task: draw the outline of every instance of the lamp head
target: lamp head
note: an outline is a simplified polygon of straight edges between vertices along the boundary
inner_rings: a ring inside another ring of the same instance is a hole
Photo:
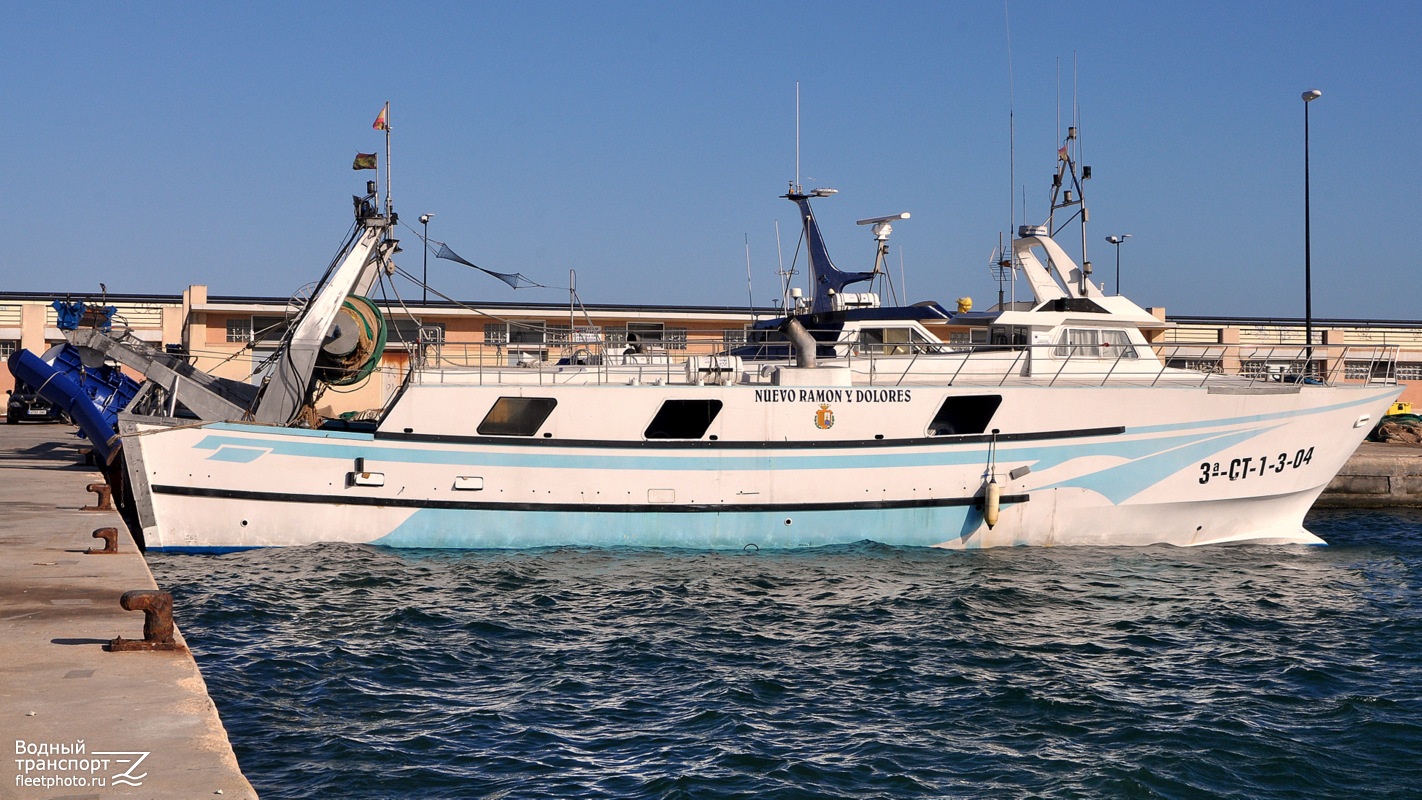
[[[431,217],[435,215],[432,213],[422,214],[419,218],[419,220],[422,224],[427,225]]]
[[[1321,97],[1321,91],[1316,89],[1311,89],[1302,93],[1302,98],[1305,103],[1308,103]]]

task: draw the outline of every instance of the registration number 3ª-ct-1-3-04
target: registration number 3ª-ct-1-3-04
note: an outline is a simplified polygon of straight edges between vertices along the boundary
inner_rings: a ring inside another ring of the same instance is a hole
[[[1298,469],[1310,463],[1315,449],[1311,446],[1300,449],[1293,453],[1281,453],[1271,456],[1234,458],[1228,462],[1205,462],[1200,465],[1201,474],[1198,480],[1199,484],[1206,484],[1212,479],[1226,478],[1231,481],[1269,474],[1278,474],[1290,469]]]

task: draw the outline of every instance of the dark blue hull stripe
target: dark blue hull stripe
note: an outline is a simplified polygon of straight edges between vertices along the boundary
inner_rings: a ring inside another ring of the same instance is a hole
[[[415,499],[411,498],[337,497],[318,495],[212,489],[169,485],[154,485],[151,490],[156,494],[247,501],[385,507],[496,511],[569,512],[624,514],[664,513],[713,513],[796,512],[978,506],[982,501],[981,497],[961,497],[903,500],[811,503],[703,504],[615,504],[482,502]],[[1029,502],[1030,494],[1002,495],[1000,502],[1004,505]]]
[[[815,441],[724,441],[718,440],[630,441],[513,437],[458,436],[411,433],[375,432],[375,441],[401,441],[452,444],[586,448],[685,449],[754,449],[758,450],[862,448],[919,446],[936,446],[986,443],[994,440],[994,435],[989,433],[894,439]],[[995,437],[999,443],[1097,437],[1122,435],[1125,431],[1125,426],[1022,433],[1000,433]]]

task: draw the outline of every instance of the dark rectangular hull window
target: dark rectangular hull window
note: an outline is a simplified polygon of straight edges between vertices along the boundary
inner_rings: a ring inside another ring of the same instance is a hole
[[[1001,402],[1001,396],[993,395],[984,396],[951,396],[946,398],[929,426],[929,436],[941,436],[980,434],[986,431],[991,420]]]
[[[722,402],[718,400],[666,400],[646,430],[644,436],[649,439],[698,439],[702,438],[722,408]]]
[[[534,436],[553,410],[557,402],[554,398],[500,397],[477,427],[479,435]]]

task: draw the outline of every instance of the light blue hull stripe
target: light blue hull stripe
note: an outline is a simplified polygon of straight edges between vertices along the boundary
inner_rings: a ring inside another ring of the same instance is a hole
[[[1034,491],[1064,487],[1079,487],[1095,491],[1117,505],[1159,483],[1168,476],[1202,461],[1223,449],[1234,446],[1274,429],[1266,428],[1223,434],[1199,441],[1193,436],[1185,443],[1160,452],[1153,452],[1128,462],[1054,484],[1038,487]]]
[[[559,511],[555,512],[423,509],[417,512],[395,530],[370,544],[397,547],[449,548],[533,548],[551,546],[592,546],[680,547],[696,549],[739,549],[751,544],[763,548],[795,548],[844,544],[867,540],[894,546],[929,546],[969,536],[981,526],[982,512],[971,506],[896,509],[870,509],[786,512],[760,511],[720,513],[602,512]]]

